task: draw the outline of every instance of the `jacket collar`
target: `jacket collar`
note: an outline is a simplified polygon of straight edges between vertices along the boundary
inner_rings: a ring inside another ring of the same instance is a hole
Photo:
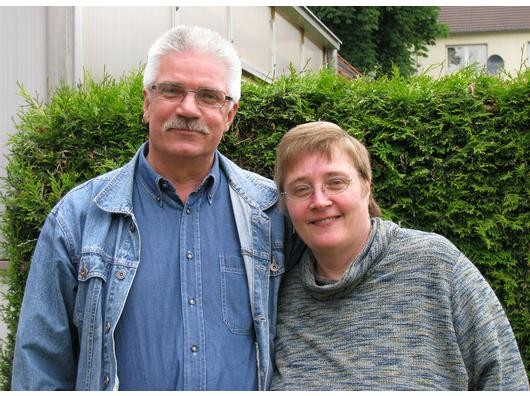
[[[144,143],[137,151],[133,158],[126,164],[122,167],[100,177],[108,181],[94,199],[95,204],[105,211],[130,215],[134,212],[132,203],[133,197],[133,191],[135,171],[139,157],[143,152],[147,143]]]
[[[219,162],[221,168],[224,172],[231,186],[237,194],[251,206],[261,210],[265,210],[273,206],[278,200],[278,194],[276,190],[274,182],[259,175],[243,169],[218,152]],[[132,215],[133,209],[132,201],[135,172],[139,157],[145,148],[146,141],[138,150],[132,159],[124,166],[98,178],[107,182],[103,189],[98,193],[94,199],[95,204],[105,211]]]
[[[228,179],[230,185],[237,193],[243,199],[251,206],[261,210],[266,210],[275,205],[278,201],[279,195],[277,192],[276,187],[273,181],[257,174],[243,169],[227,158],[220,153],[219,154],[220,165]]]

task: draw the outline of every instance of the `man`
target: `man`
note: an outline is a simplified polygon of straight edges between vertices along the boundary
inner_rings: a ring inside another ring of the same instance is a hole
[[[181,26],[170,30],[155,42],[149,52],[144,77],[144,120],[149,123],[149,140],[124,167],[84,183],[67,194],[52,211],[44,225],[36,247],[27,283],[16,341],[12,386],[14,390],[53,389],[106,390],[264,390],[270,384],[272,343],[275,336],[276,306],[280,275],[284,270],[283,242],[284,226],[283,218],[276,206],[277,194],[273,182],[238,167],[216,150],[222,137],[229,128],[237,111],[241,80],[241,64],[231,44],[207,29]]]

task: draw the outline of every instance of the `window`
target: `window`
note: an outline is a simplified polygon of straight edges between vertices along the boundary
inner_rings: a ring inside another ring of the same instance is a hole
[[[496,75],[500,73],[504,68],[504,61],[502,57],[498,55],[492,55],[488,58],[487,63],[487,69],[489,74]]]
[[[479,67],[485,67],[487,63],[487,46],[484,44],[477,45],[447,46],[448,73],[452,73],[462,68],[473,64]]]

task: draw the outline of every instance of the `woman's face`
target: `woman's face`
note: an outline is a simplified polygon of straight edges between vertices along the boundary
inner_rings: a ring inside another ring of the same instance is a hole
[[[308,199],[301,201],[290,199],[288,193],[286,199],[286,207],[297,233],[317,257],[322,254],[343,255],[350,251],[356,251],[365,240],[366,236],[370,229],[370,220],[368,208],[369,198],[369,185],[361,180],[355,167],[347,155],[341,150],[335,148],[329,161],[322,153],[315,153],[304,156],[286,173],[283,189],[288,192],[297,187],[302,189],[305,185],[313,187],[314,192]],[[349,177],[352,181],[343,192],[332,194],[322,191],[322,184],[342,180]]]

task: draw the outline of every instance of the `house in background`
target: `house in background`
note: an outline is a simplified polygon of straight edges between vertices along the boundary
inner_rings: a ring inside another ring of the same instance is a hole
[[[8,135],[15,133],[13,122],[23,102],[17,85],[19,81],[33,96],[36,92],[41,100],[46,101],[50,93],[63,82],[72,85],[82,80],[85,70],[95,79],[101,79],[106,73],[116,78],[145,63],[148,50],[153,41],[168,29],[179,24],[198,25],[210,28],[233,42],[242,60],[244,77],[269,81],[289,72],[290,65],[300,72],[329,68],[337,69],[337,54],[341,44],[339,39],[315,16],[306,7],[294,6],[192,6],[114,7],[110,6],[94,7],[82,6],[26,7],[5,7],[0,7],[0,52],[3,58],[0,67],[0,177],[5,176]]]
[[[523,67],[530,67],[530,7],[518,6],[440,6],[439,21],[449,26],[449,34],[447,38],[438,38],[435,45],[428,48],[428,58],[418,58],[418,72],[438,77],[451,73],[471,64],[476,64],[485,68],[490,74],[497,74],[505,71],[511,74],[517,73]]]

